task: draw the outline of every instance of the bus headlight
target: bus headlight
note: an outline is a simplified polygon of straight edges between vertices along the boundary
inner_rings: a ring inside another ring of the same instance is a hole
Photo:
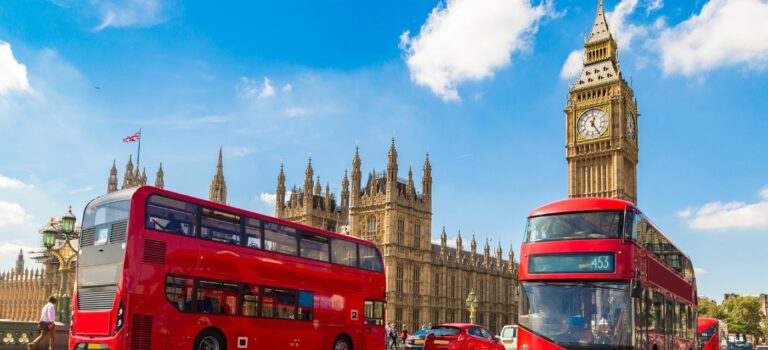
[[[124,305],[122,300],[121,299],[117,312],[117,317],[115,329],[114,334],[116,335],[117,333],[122,327],[124,323]]]

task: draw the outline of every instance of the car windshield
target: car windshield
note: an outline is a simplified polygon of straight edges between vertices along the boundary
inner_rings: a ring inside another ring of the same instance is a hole
[[[507,327],[502,330],[501,335],[502,338],[514,338],[515,336],[515,328],[511,327]]]
[[[560,282],[521,282],[522,288],[519,323],[536,334],[547,338],[560,345],[586,347],[584,346],[611,347],[631,345],[631,329],[630,325],[631,305],[629,299],[628,282],[592,282],[588,283]]]
[[[526,237],[526,242],[532,242],[562,240],[615,238],[620,237],[620,220],[623,212],[617,211],[602,212],[598,211],[596,212],[585,212],[533,217],[528,220],[528,227]]]
[[[431,333],[436,336],[451,336],[459,334],[462,330],[456,327],[444,326],[436,326],[431,329]]]

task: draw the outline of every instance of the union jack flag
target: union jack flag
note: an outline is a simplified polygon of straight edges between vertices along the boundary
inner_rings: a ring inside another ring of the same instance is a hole
[[[140,140],[141,131],[137,132],[124,138],[123,139],[124,142],[135,142]]]

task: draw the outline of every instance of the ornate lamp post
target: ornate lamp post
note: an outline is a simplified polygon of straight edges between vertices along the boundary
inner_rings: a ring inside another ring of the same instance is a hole
[[[474,324],[475,322],[475,316],[478,305],[478,301],[475,294],[474,290],[471,290],[465,302],[467,307],[469,311],[470,323]]]
[[[69,323],[69,301],[70,295],[65,292],[65,277],[71,269],[73,263],[77,257],[77,252],[71,244],[71,239],[76,238],[75,231],[76,216],[72,213],[70,205],[67,213],[58,221],[53,218],[48,223],[41,231],[43,238],[43,244],[46,249],[45,253],[56,258],[59,264],[59,273],[61,277],[60,286],[58,293],[57,312],[57,318],[60,322]]]

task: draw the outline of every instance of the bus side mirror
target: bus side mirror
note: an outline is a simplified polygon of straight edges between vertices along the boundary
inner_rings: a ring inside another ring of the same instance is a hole
[[[641,298],[642,296],[642,287],[639,281],[640,280],[633,280],[631,283],[631,289],[630,294],[632,298]]]
[[[515,287],[515,296],[519,296],[520,294],[520,287],[519,285]]]

